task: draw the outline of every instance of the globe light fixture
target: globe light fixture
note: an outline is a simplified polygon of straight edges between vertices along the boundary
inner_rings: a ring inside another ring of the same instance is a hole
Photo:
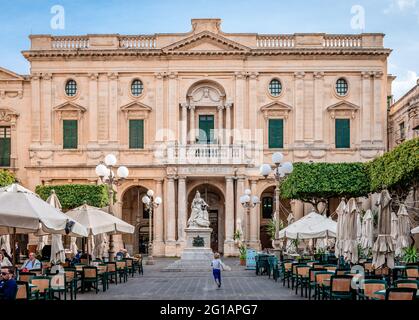
[[[147,191],[147,195],[143,196],[142,201],[145,206],[146,209],[149,213],[149,237],[148,252],[148,256],[145,264],[152,265],[155,263],[153,257],[152,252],[153,248],[152,239],[152,218],[154,209],[158,207],[162,202],[162,198],[158,196],[154,200],[154,191],[150,189]]]
[[[246,226],[246,231],[245,229],[247,236],[245,237],[249,242],[250,234],[250,210],[260,203],[259,197],[258,197],[254,195],[252,197],[252,193],[250,189],[245,189],[244,194],[239,198],[240,202],[245,210],[246,210],[246,217],[245,221],[247,221]],[[242,221],[238,217],[237,221]]]
[[[260,171],[261,175],[265,177],[266,179],[267,177],[271,172],[272,171],[271,166],[267,164],[263,164],[260,168]]]
[[[122,166],[117,169],[117,173],[118,177],[125,179],[128,177],[129,173],[129,171],[127,167],[123,166]]]
[[[281,152],[277,152],[272,155],[272,161],[275,165],[279,165],[282,162],[283,158],[283,154]]]

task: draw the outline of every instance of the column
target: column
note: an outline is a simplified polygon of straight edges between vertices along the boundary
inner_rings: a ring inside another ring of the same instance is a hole
[[[179,116],[178,112],[179,110],[178,106],[177,91],[177,86],[178,76],[177,72],[170,72],[168,75],[168,97],[167,101],[168,105],[168,126],[167,126],[169,130],[168,135],[168,141],[179,140],[175,137],[179,137],[178,122]]]
[[[226,128],[225,143],[229,145],[230,145],[232,133],[231,118],[231,113],[232,103],[226,103],[225,107],[226,111]]]
[[[51,136],[52,130],[51,126],[52,122],[51,120],[52,108],[52,74],[42,74],[42,92],[41,96],[43,101],[42,102],[42,113],[41,111],[42,118],[41,139],[43,143],[52,143]]]
[[[179,176],[178,181],[178,241],[183,242],[186,240],[185,228],[187,227],[186,222],[187,224],[187,215],[186,194],[186,178],[182,176]]]
[[[251,72],[249,75],[249,110],[248,115],[249,123],[249,127],[251,131],[251,135],[250,140],[256,142],[257,140],[256,131],[257,129],[258,113],[257,92],[258,94],[257,85],[258,77],[259,73],[257,72]]]
[[[235,251],[234,243],[233,239],[234,231],[234,190],[233,177],[227,175],[226,180],[226,188],[225,211],[225,232],[224,255],[233,255]]]
[[[315,72],[314,75],[314,128],[314,138],[315,142],[323,142],[323,111],[324,113],[323,106],[324,84],[324,72]]]
[[[164,245],[164,223],[165,221],[163,212],[163,208],[168,204],[163,203],[153,210],[153,256],[162,256],[165,254]],[[164,200],[163,193],[163,179],[156,179],[155,182],[156,197],[159,196]]]
[[[386,100],[381,98],[383,97],[382,92],[382,81],[383,72],[374,72],[374,107],[373,105],[374,111],[374,125],[373,138],[374,142],[384,142],[383,136],[382,123],[384,123],[387,112]]]
[[[187,143],[187,114],[188,104],[186,103],[181,103],[181,126],[182,130],[181,131],[181,137],[180,141],[181,145],[185,146]]]
[[[235,109],[234,119],[235,123],[234,128],[235,128],[234,133],[234,143],[239,143],[243,142],[242,131],[244,128],[245,101],[245,88],[246,72],[235,72],[236,79],[235,84]]]
[[[306,75],[304,83],[303,95],[304,103],[304,141],[307,142],[312,143],[314,139],[314,108],[315,104],[314,99],[314,76],[310,73]]]
[[[97,82],[98,78],[98,74],[96,73],[90,73],[89,76],[89,105],[88,109],[89,127],[89,142],[94,144],[97,143],[97,98],[98,84]]]
[[[245,179],[242,175],[240,178],[239,176],[237,180],[236,191],[236,224],[238,219],[240,219],[243,233],[243,238],[245,237],[246,233],[246,227],[245,210],[246,210],[242,205],[240,201],[240,197],[244,194],[245,184]],[[247,240],[249,239],[245,239],[243,240]]]
[[[222,105],[217,107],[218,113],[218,143],[221,144],[223,143],[223,113],[224,105],[223,107]]]
[[[40,141],[40,134],[41,130],[40,125],[40,116],[41,112],[40,107],[40,74],[38,73],[34,73],[31,77],[31,85],[32,107],[32,111],[31,115],[32,119],[32,142],[35,143],[39,143]]]
[[[259,229],[258,216],[260,212],[260,205],[258,204],[251,210],[250,217],[250,241],[252,245],[255,249],[259,249],[259,245],[258,230]],[[252,179],[251,182],[251,188],[252,194],[253,196],[257,195],[257,179]]]
[[[195,144],[196,140],[195,139],[196,135],[195,134],[195,106],[191,105],[189,106],[190,112],[189,120],[190,122],[189,126],[190,128],[190,135],[189,140],[190,138],[190,144]]]
[[[156,133],[155,142],[159,142],[163,141],[164,137],[164,114],[165,114],[163,102],[164,100],[164,78],[165,74],[162,72],[158,72],[154,74],[156,79],[155,81],[156,85],[155,92],[156,97],[155,98],[155,119]]]
[[[165,207],[166,213],[166,219],[165,223],[166,229],[166,237],[165,256],[176,256],[176,241],[175,237],[176,231],[176,222],[175,203],[176,199],[175,198],[175,187],[174,176],[168,176],[167,183],[167,199]]]
[[[305,72],[294,72],[295,79],[294,102],[295,108],[295,142],[303,142],[304,124],[304,82]]]
[[[362,140],[361,138],[362,143],[370,143],[371,141],[371,90],[370,86],[371,82],[371,74],[368,72],[362,72],[362,104],[361,108],[362,128]]]
[[[118,118],[118,104],[117,99],[118,91],[117,93],[118,85],[118,73],[108,73],[108,77],[109,95],[108,93],[109,101],[109,138],[110,142],[118,142],[118,124],[117,126]]]

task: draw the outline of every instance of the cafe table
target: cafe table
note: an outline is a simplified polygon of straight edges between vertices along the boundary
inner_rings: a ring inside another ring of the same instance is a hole
[[[381,295],[385,296],[386,292],[386,290],[384,289],[382,290],[381,290],[374,292],[374,294]],[[416,293],[416,299],[419,299],[419,288]]]

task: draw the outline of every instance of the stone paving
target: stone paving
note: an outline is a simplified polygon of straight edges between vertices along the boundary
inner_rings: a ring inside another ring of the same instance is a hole
[[[245,267],[239,265],[239,260],[236,258],[226,258],[222,260],[233,269],[229,271],[222,272],[222,287],[218,289],[213,280],[211,272],[167,272],[161,271],[176,259],[164,258],[156,258],[156,264],[152,266],[144,265],[144,275],[140,275],[136,274],[134,278],[129,277],[128,282],[116,285],[111,283],[108,291],[104,292],[100,291],[97,295],[94,291],[76,295],[78,300],[191,300],[298,300],[303,299],[299,295],[295,295],[295,291],[283,286],[280,282],[276,282],[266,276],[256,276],[254,270],[245,270]]]

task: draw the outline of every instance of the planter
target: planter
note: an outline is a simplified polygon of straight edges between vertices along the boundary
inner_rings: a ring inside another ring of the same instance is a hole
[[[241,266],[245,266],[246,264],[246,259],[244,259],[240,258],[240,264]]]

